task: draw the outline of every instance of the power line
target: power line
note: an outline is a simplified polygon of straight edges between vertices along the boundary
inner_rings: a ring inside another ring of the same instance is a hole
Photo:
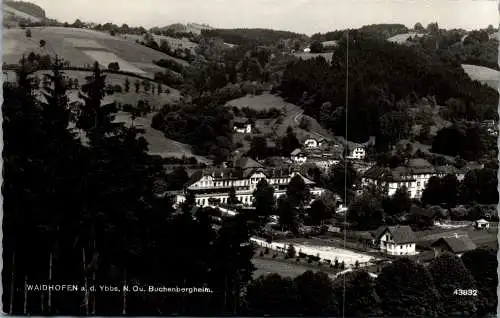
[[[345,150],[348,151],[348,91],[349,61],[349,30],[347,30],[346,37],[346,65],[345,100]],[[344,157],[344,204],[348,205],[347,204],[347,161]],[[346,273],[343,276],[343,296],[342,301],[343,299],[342,312],[342,317],[345,317],[345,302],[346,280]],[[346,249],[347,220],[347,216],[348,210],[344,214],[344,249]]]

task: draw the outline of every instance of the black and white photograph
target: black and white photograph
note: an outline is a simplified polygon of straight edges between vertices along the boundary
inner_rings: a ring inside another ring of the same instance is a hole
[[[499,2],[483,0],[3,0],[2,33],[2,277],[2,313],[11,316],[66,316],[415,317],[497,317],[498,239],[499,40]]]

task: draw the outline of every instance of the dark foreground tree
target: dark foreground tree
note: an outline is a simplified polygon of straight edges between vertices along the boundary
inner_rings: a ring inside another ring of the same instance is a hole
[[[497,258],[497,254],[495,250],[483,248],[478,248],[478,249],[464,253],[461,258],[463,263],[473,276],[475,280],[479,295],[478,304],[478,309],[477,313],[481,315],[493,314],[496,310],[498,301],[497,292],[498,279],[497,272],[498,263]]]
[[[298,314],[300,309],[298,305],[299,297],[298,292],[293,280],[289,278],[284,278],[276,274],[271,274],[266,276],[262,276],[250,283],[247,289],[246,295],[247,309],[250,314],[255,316],[270,315],[294,315]]]
[[[299,307],[302,315],[311,316],[335,316],[337,312],[337,305],[333,290],[333,283],[326,273],[307,271],[294,279],[295,285],[296,285],[299,297]]]
[[[335,292],[337,301],[339,304],[339,316],[354,317],[364,317],[377,315],[381,315],[380,308],[380,301],[375,291],[375,281],[366,271],[358,270],[339,276],[335,281]]]
[[[434,259],[429,266],[429,271],[433,278],[441,297],[442,315],[463,316],[472,316],[476,310],[477,296],[465,296],[456,294],[456,290],[471,290],[476,289],[476,285],[474,279],[469,271],[464,265],[460,258],[453,254],[446,253]]]
[[[432,277],[426,268],[422,265],[418,264],[411,260],[405,258],[396,260],[391,264],[385,267],[377,278],[376,285],[376,291],[381,299],[381,306],[384,316],[398,317],[423,315],[424,316],[435,316],[439,314],[439,303],[440,296],[434,284]]]

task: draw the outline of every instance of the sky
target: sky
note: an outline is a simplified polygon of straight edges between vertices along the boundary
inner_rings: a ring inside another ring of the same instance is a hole
[[[497,27],[499,23],[499,8],[496,0],[28,0],[44,8],[48,17],[71,23],[78,19],[88,22],[102,23],[111,22],[119,25],[126,23],[131,26],[143,26],[147,28],[187,22],[205,23],[217,28],[268,28],[292,31],[309,35],[318,32],[324,32],[347,28],[357,28],[367,24],[388,23],[400,23],[412,28],[417,21],[425,27],[428,23],[437,21],[441,28],[461,28],[469,30],[481,28],[485,28],[490,24]]]

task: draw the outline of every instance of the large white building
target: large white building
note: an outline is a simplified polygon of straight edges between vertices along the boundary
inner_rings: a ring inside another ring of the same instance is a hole
[[[196,205],[204,206],[208,205],[215,200],[223,204],[228,202],[230,190],[234,188],[238,200],[243,204],[248,206],[253,204],[253,194],[260,180],[266,180],[270,186],[274,187],[274,195],[277,198],[285,194],[290,181],[294,176],[299,175],[309,187],[311,194],[315,197],[320,196],[324,191],[324,189],[316,187],[314,182],[301,175],[300,173],[291,170],[275,169],[265,169],[262,165],[250,158],[243,157],[235,163],[233,168],[212,168],[194,173],[187,185],[186,192],[192,192],[195,196]],[[175,203],[180,203],[185,200],[185,196],[178,196]]]
[[[449,165],[445,166],[434,166],[424,159],[409,159],[406,165],[397,167],[393,169],[386,167],[374,166],[366,171],[362,179],[363,186],[373,185],[377,187],[389,196],[393,196],[399,188],[406,187],[411,198],[420,198],[428,182],[431,177],[443,177],[449,174],[455,175],[457,179],[462,180],[464,176],[464,172],[459,170],[454,167]]]

